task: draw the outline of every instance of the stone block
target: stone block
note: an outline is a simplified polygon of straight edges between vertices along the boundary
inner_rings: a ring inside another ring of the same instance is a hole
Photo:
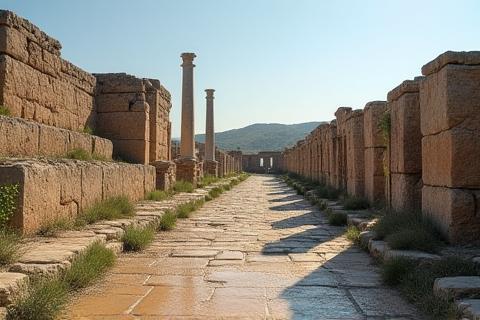
[[[199,178],[198,173],[199,175],[199,168],[198,170],[199,162],[194,159],[184,159],[180,158],[180,159],[175,160],[176,168],[176,179],[191,182],[195,187]]]
[[[39,131],[39,143],[38,145],[39,149],[37,154],[48,156],[65,156],[70,149],[71,151],[70,140],[70,136],[68,132],[51,126],[38,125]],[[36,154],[25,154],[22,156],[32,156]],[[89,151],[89,149],[85,149],[83,150]]]
[[[379,147],[374,148],[365,148],[365,170],[364,174],[365,184],[365,196],[371,203],[385,200],[385,181],[383,164],[383,160],[385,148]]]
[[[480,276],[458,276],[456,277],[451,277],[437,278],[434,283],[433,291],[436,296],[441,297],[453,298],[457,299],[461,297],[470,296],[478,296],[480,293]]]
[[[172,189],[174,185],[176,180],[176,166],[174,162],[168,161],[157,161],[151,164],[154,166],[156,171],[156,189],[161,190],[167,190]]]
[[[422,137],[420,127],[420,111],[419,96],[418,92],[412,92],[408,93],[404,93],[395,100],[389,102],[391,117],[391,126],[390,145],[391,151],[390,172],[395,173],[420,173],[422,160],[421,141]]]
[[[480,190],[456,189],[441,187],[428,186],[424,185],[422,189],[422,212],[433,220],[448,239],[453,243],[467,243],[471,241],[478,241],[478,235],[480,231],[480,204],[478,199],[480,199]]]
[[[145,191],[153,191],[155,184],[155,169],[150,166],[105,162],[89,162],[73,160],[55,160],[28,159],[24,160],[5,160],[0,163],[0,184],[18,184],[20,191],[17,210],[12,220],[12,225],[20,229],[26,234],[33,234],[43,225],[58,218],[73,218],[79,213],[98,201],[117,195],[124,195],[135,201],[144,198]]]
[[[0,116],[0,156],[21,156],[39,154],[39,128],[36,124],[8,117]]]
[[[140,140],[112,140],[113,146],[113,151],[114,157],[119,159],[123,161],[127,161],[132,163],[149,164],[149,142]]]
[[[399,174],[393,173],[390,175],[391,179],[390,189],[391,187],[390,204],[392,209],[397,212],[421,212],[422,194],[422,188],[423,184],[421,175],[417,174]]]
[[[468,130],[478,131],[480,127],[480,115],[479,111],[480,101],[480,65],[467,65],[447,64],[438,71],[427,76],[425,80],[421,82],[420,98],[421,114],[421,129],[423,136],[436,134],[456,127]]]
[[[110,140],[102,138],[95,136],[91,135],[92,143],[92,154],[94,154],[102,157],[106,159],[112,159],[113,151],[113,144]]]
[[[111,140],[122,140],[126,139],[133,140],[140,140],[149,141],[149,136],[148,125],[149,121],[148,112],[144,111],[142,112],[123,112],[101,113],[97,114],[97,133],[99,136],[107,138]]]
[[[126,93],[107,93],[101,94],[96,96],[97,112],[100,113],[123,112],[129,112],[130,110],[131,102],[136,101],[137,94],[133,92],[128,92]]]
[[[422,170],[424,183],[430,185],[441,186],[445,186],[453,188],[480,188],[480,171],[477,166],[467,164],[473,164],[480,159],[480,126],[478,132],[457,128],[442,132],[436,135],[426,136],[422,138]]]
[[[4,307],[9,305],[14,302],[13,299],[22,291],[22,287],[26,285],[28,281],[28,277],[26,274],[10,272],[0,272],[0,306]]]
[[[385,143],[382,130],[380,127],[380,122],[387,109],[387,103],[384,101],[375,101],[367,103],[364,109],[364,145],[366,148],[377,147],[384,147]]]

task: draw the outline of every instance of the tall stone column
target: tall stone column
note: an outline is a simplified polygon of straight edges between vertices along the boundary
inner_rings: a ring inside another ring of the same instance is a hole
[[[176,174],[177,180],[182,180],[191,182],[195,187],[202,174],[202,171],[195,154],[194,127],[194,96],[193,73],[194,66],[193,61],[196,56],[194,53],[182,53],[181,57],[183,61],[182,66],[183,70],[182,91],[182,106],[181,133],[180,156],[175,162],[177,171]]]
[[[214,124],[214,89],[206,89],[206,125],[205,148],[205,170],[208,175],[218,176],[218,163],[215,159],[215,147]]]
[[[194,66],[193,61],[196,56],[194,53],[182,53],[181,57],[183,61],[182,66],[183,70],[182,91],[182,106],[181,129],[181,139],[180,154],[182,158],[195,159],[194,127],[194,96],[193,73]]]
[[[214,125],[214,111],[213,107],[214,101],[214,89],[205,89],[206,94],[206,126],[205,149],[205,159],[211,161],[215,161],[215,148]]]

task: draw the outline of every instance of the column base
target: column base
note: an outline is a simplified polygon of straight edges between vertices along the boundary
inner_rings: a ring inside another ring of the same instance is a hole
[[[204,162],[204,170],[205,174],[213,176],[218,177],[218,165],[219,165],[217,161],[207,160],[205,161]]]
[[[152,163],[156,170],[156,190],[162,190],[166,191],[174,187],[176,180],[176,164],[171,161],[166,161],[160,160]]]
[[[192,183],[195,188],[203,172],[199,165],[202,163],[194,159],[185,158],[175,159],[176,169],[176,179],[186,181]]]

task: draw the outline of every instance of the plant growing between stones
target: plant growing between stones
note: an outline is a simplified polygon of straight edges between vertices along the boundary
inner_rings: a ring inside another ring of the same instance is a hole
[[[156,190],[148,193],[146,197],[147,200],[156,201],[162,201],[167,199],[171,197],[173,192],[161,190]]]
[[[121,239],[124,245],[124,251],[140,251],[144,249],[154,240],[155,234],[155,228],[149,226],[144,228],[137,226],[128,226],[125,231]]]
[[[328,214],[328,223],[333,226],[343,226],[347,224],[347,216],[345,213],[341,212],[333,212],[333,211]]]
[[[351,197],[347,197],[344,201],[344,208],[347,210],[359,210],[368,209],[370,206],[368,200],[362,197],[357,197],[353,196]]]
[[[67,285],[70,290],[78,290],[86,287],[89,285],[105,273],[108,269],[114,265],[116,258],[114,252],[98,242],[96,242],[87,248],[87,250],[76,257],[69,269],[65,271],[61,278],[63,282]]]
[[[354,243],[358,244],[360,241],[360,230],[356,227],[352,225],[347,228],[346,235],[347,239],[348,239]]]
[[[55,319],[60,316],[63,309],[66,305],[69,297],[69,293],[84,288],[102,276],[115,262],[115,254],[100,243],[96,242],[90,246],[73,261],[71,267],[56,277],[34,277],[25,287],[22,293],[16,297],[12,305],[8,306],[7,311],[7,319],[12,320],[48,320]]]
[[[194,190],[193,184],[189,182],[181,180],[178,181],[177,180],[173,188],[175,192],[181,192],[192,193]]]
[[[433,285],[436,278],[462,276],[476,276],[480,275],[478,268],[473,261],[464,259],[457,257],[448,257],[438,261],[424,262],[419,265],[413,262],[409,262],[404,259],[398,258],[392,260],[382,265],[382,277],[387,284],[398,286],[402,294],[412,303],[432,319],[456,319],[458,315],[452,299],[448,297],[444,298],[438,297],[433,294]]]
[[[76,226],[81,226],[87,224],[91,224],[98,221],[103,220],[109,220],[130,217],[134,215],[134,207],[130,200],[125,196],[117,196],[96,203],[79,216],[76,221]]]
[[[390,112],[385,112],[382,116],[380,120],[378,125],[382,133],[383,138],[386,145],[388,145],[390,140],[391,128],[391,116]]]
[[[0,105],[0,116],[9,116],[11,115],[10,110],[6,107],[2,105]]]
[[[383,239],[394,249],[406,249],[419,250],[429,252],[436,252],[444,244],[440,233],[432,221],[424,216],[420,213],[403,212],[399,213],[391,212],[381,217],[378,222],[374,225],[373,229],[376,235],[376,239],[382,240]]]
[[[164,231],[172,230],[175,226],[176,224],[177,216],[174,212],[170,210],[166,210],[164,214],[162,216],[160,220],[158,225],[158,229]]]
[[[59,232],[67,230],[72,230],[76,228],[75,223],[76,222],[72,220],[67,218],[60,218],[55,220],[54,220],[44,224],[41,226],[37,233],[39,236],[48,237],[53,237],[57,236]]]
[[[0,229],[0,265],[6,265],[15,261],[19,257],[20,253],[21,244],[20,243],[21,237],[18,233],[13,230],[9,230],[8,228]]]
[[[217,177],[210,175],[205,175],[197,185],[199,188],[203,188],[211,184],[219,181],[220,179]]]
[[[87,125],[87,127],[86,125],[82,131],[83,133],[93,135],[94,133],[94,132],[93,128]]]
[[[224,191],[223,189],[219,187],[216,187],[212,189],[209,192],[209,196],[212,198],[216,198],[220,196],[223,192]]]

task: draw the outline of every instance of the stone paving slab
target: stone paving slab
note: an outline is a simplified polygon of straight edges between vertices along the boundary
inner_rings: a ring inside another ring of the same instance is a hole
[[[75,298],[68,309],[67,318],[72,319],[326,319],[422,319],[413,307],[402,299],[395,290],[382,285],[377,267],[366,253],[355,247],[344,236],[345,228],[328,226],[326,216],[273,176],[253,176],[213,201],[208,202],[189,219],[179,220],[175,230],[158,233],[153,244],[142,253],[123,255],[105,280]],[[148,211],[148,204],[142,205],[142,212]]]

